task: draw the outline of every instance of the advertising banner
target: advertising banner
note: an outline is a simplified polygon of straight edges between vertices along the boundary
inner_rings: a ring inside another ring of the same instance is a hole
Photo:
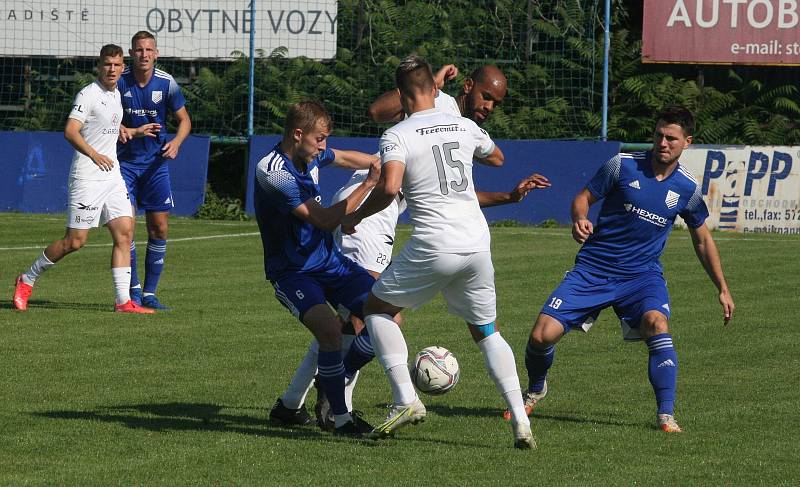
[[[104,44],[115,43],[127,49],[134,33],[145,29],[156,35],[161,56],[188,59],[212,58],[216,59],[233,58],[249,51],[250,30],[255,29],[255,48],[269,53],[277,47],[287,47],[289,57],[303,56],[315,59],[334,58],[336,51],[337,0],[265,0],[256,2],[255,20],[251,18],[249,0],[144,0],[137,2],[117,0],[24,0],[5,0],[0,6],[0,29],[10,42],[0,43],[0,56],[27,56],[96,57]]]
[[[800,234],[800,146],[728,146],[698,145],[684,151],[680,161],[697,178],[710,213],[708,228],[742,232],[755,232],[789,234]]]
[[[16,211],[36,213],[66,212],[68,175],[74,151],[61,132],[0,132],[0,146],[3,150],[0,154],[0,211]],[[176,215],[190,216],[195,214],[204,201],[210,139],[205,136],[190,135],[182,144],[177,158],[168,162],[174,207],[171,213]],[[175,136],[169,135],[168,141]]]
[[[644,0],[642,61],[654,63],[702,63],[800,65],[800,8],[798,0]]]

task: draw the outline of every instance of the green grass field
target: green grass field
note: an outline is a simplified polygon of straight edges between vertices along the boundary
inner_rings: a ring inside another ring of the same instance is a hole
[[[455,352],[462,366],[461,383],[446,396],[424,398],[430,412],[425,424],[401,430],[396,438],[376,443],[337,438],[311,427],[284,429],[268,424],[268,410],[287,383],[309,340],[309,333],[278,304],[263,276],[260,239],[254,222],[230,223],[174,219],[159,297],[175,310],[151,316],[114,315],[107,231],[93,230],[87,247],[62,261],[39,280],[27,313],[12,310],[13,279],[64,229],[61,215],[0,214],[0,278],[3,294],[0,298],[0,485],[67,485],[151,484],[369,485],[798,485],[800,478],[795,440],[800,428],[798,294],[800,238],[792,237],[715,234],[738,310],[730,327],[724,330],[716,292],[694,256],[687,231],[675,230],[663,259],[673,301],[672,331],[680,361],[677,413],[685,434],[667,436],[654,428],[655,407],[646,372],[647,351],[642,344],[623,343],[613,312],[606,310],[588,335],[570,334],[559,344],[548,395],[532,418],[538,450],[514,451],[509,427],[501,419],[502,403],[462,322],[446,313],[440,299],[406,315],[405,333],[412,352],[435,343]],[[493,248],[498,294],[498,323],[515,352],[524,385],[523,352],[530,326],[543,301],[571,265],[577,248],[566,229],[493,228]],[[390,392],[383,373],[375,362],[365,368],[356,393],[356,405],[373,424],[383,419]],[[403,226],[399,242],[409,234]]]

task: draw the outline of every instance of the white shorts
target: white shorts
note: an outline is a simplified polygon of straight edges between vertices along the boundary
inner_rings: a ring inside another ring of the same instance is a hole
[[[494,272],[490,251],[464,254],[432,254],[428,252],[420,252],[407,245],[394,259],[375,284],[371,292],[383,301],[402,308],[417,307],[431,300],[441,291],[451,313],[462,318],[468,323],[474,325],[484,325],[494,322],[496,318],[496,295],[494,281]]]
[[[343,254],[367,270],[381,274],[391,261],[392,255],[394,236],[390,235],[372,233],[364,230],[363,233],[359,227],[359,231],[352,235],[341,235],[340,247]]]
[[[87,229],[97,227],[119,217],[133,217],[132,208],[124,181],[120,177],[107,180],[96,180],[70,179],[68,187],[68,204],[67,227],[75,229]]]

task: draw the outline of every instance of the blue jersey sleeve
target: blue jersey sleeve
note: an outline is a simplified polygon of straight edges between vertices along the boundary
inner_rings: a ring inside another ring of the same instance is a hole
[[[326,150],[321,153],[316,157],[316,161],[319,168],[321,168],[331,164],[335,161],[335,154],[332,149],[326,147]]]
[[[598,200],[603,198],[609,194],[619,180],[622,160],[619,154],[607,161],[604,165],[600,167],[596,173],[587,185],[587,188]]]
[[[294,176],[287,171],[280,169],[279,170],[267,171],[257,169],[256,174],[257,181],[259,185],[264,191],[269,201],[283,214],[288,214],[303,203],[300,196],[300,189]]]
[[[185,106],[186,102],[181,90],[178,84],[174,79],[175,78],[170,78],[169,85],[169,95],[168,99],[169,107],[172,112],[176,112]]]
[[[707,207],[702,197],[699,186],[696,186],[693,194],[689,200],[686,206],[679,214],[690,228],[697,228],[703,225],[709,214]]]

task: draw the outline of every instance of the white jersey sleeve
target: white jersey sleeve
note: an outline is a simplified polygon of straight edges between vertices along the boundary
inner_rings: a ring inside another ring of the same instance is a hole
[[[457,116],[462,116],[460,109],[455,98],[440,90],[438,90],[435,99],[435,107],[440,110],[451,114]]]

